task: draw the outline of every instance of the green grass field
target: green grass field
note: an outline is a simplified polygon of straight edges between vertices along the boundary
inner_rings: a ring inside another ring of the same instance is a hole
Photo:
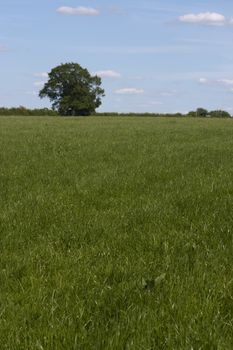
[[[233,350],[233,120],[131,118],[60,118],[0,117],[0,349],[31,350],[70,350],[74,349],[121,350],[125,349],[140,350]]]

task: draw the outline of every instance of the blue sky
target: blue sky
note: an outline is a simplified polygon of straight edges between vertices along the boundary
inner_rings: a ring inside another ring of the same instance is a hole
[[[67,62],[77,62],[90,71],[101,76],[106,93],[101,110],[106,111],[131,112],[184,112],[201,107],[209,109],[224,109],[233,114],[233,0],[133,0],[39,0],[1,0],[0,8],[0,106],[15,106],[22,105],[30,107],[50,106],[49,100],[39,100],[38,91],[46,80],[46,75],[54,66]]]

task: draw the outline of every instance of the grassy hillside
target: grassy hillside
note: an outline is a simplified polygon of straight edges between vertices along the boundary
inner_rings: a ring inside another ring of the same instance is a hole
[[[168,350],[233,350],[233,120],[126,118],[5,118],[0,120],[0,199],[0,349],[31,350],[97,349]]]

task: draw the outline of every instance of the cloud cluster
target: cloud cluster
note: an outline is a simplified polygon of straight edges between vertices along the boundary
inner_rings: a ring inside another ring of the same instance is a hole
[[[227,20],[225,16],[223,14],[215,12],[201,12],[201,13],[194,14],[196,13],[191,13],[185,14],[179,17],[179,21],[184,23],[199,24],[209,25],[216,26],[222,26],[228,24],[233,24],[233,19],[229,20]],[[56,12],[65,15],[88,16],[96,16],[100,15],[100,11],[98,9],[91,7],[80,6],[76,7],[64,6],[57,8]],[[116,11],[114,7],[113,11],[111,7],[110,12],[111,12]],[[117,14],[119,10],[117,7],[117,9]]]
[[[88,16],[97,16],[100,14],[99,10],[95,9],[95,8],[79,6],[80,7],[72,7],[62,6],[57,9],[57,12],[63,15],[76,15],[83,16],[81,15]]]
[[[199,24],[210,25],[221,26],[227,23],[225,16],[219,13],[211,12],[204,12],[206,13],[192,14],[187,14],[179,17],[179,21],[182,22],[186,23]]]

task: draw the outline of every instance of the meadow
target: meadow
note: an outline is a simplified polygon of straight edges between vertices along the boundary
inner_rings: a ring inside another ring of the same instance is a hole
[[[99,117],[77,118],[43,117],[0,117],[0,349],[21,350],[90,350],[124,350],[233,350],[233,120],[180,118],[123,118]]]

